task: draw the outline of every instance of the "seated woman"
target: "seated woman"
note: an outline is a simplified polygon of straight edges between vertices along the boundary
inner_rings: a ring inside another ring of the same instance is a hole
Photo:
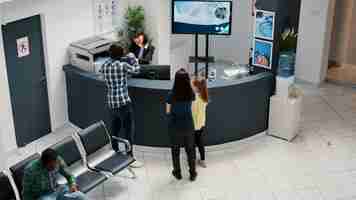
[[[145,34],[141,32],[141,33],[136,34],[132,40],[132,44],[130,48],[130,52],[135,54],[139,61],[139,64],[151,64],[151,63],[155,49],[155,47],[151,45],[147,38]]]

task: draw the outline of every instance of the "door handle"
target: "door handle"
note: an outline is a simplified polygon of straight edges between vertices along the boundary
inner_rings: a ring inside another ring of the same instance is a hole
[[[40,83],[46,83],[47,78],[45,77],[47,76],[42,76],[40,79]]]

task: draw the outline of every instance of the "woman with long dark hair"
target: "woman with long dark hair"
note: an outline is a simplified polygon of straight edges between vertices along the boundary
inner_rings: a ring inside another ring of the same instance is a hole
[[[134,54],[139,60],[139,64],[151,64],[153,57],[153,53],[154,55],[155,48],[147,38],[146,34],[145,34],[142,32],[138,33],[132,38],[132,43],[130,48],[130,52]]]
[[[173,88],[167,98],[166,111],[169,121],[169,129],[171,141],[171,146],[173,166],[173,171],[172,173],[175,178],[179,180],[182,179],[180,161],[180,147],[183,145],[187,154],[190,176],[190,180],[193,181],[195,180],[197,176],[195,160],[195,151],[194,130],[194,126],[192,114],[192,103],[195,99],[195,95],[191,86],[190,78],[188,73],[184,69],[180,69],[176,74]]]

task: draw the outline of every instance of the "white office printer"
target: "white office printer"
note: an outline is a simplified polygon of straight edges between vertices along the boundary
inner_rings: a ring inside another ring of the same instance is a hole
[[[98,73],[101,67],[109,58],[109,53],[108,51],[111,45],[115,41],[100,37],[96,36],[90,38],[84,39],[70,44],[69,51],[70,60],[71,64],[80,68],[86,71],[94,72]]]

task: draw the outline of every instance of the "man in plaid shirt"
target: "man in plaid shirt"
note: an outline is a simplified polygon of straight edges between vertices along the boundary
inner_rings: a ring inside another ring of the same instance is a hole
[[[130,97],[128,93],[128,83],[127,85],[128,74],[133,73],[139,73],[140,67],[138,61],[133,54],[128,54],[127,56],[123,56],[126,54],[125,49],[118,45],[116,43],[110,47],[109,53],[111,58],[102,66],[101,72],[104,76],[106,83],[108,91],[107,98],[107,102],[111,112],[111,135],[118,137],[122,127],[125,131],[125,139],[129,140],[130,144],[133,144],[135,129],[134,119],[132,106]],[[112,141],[112,146],[115,151],[119,151],[118,142],[116,141]],[[140,167],[143,165],[137,161],[130,166],[134,167]],[[128,153],[133,156],[133,152],[132,151]]]

